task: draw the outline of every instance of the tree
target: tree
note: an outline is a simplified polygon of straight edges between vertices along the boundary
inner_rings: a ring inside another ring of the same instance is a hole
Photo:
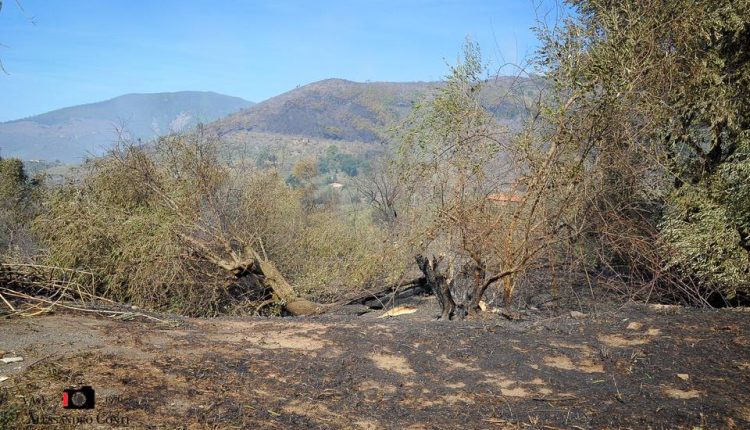
[[[330,172],[337,173],[341,171],[345,172],[348,176],[353,177],[357,176],[359,173],[360,161],[351,154],[340,152],[336,145],[329,145],[325,152],[324,156],[319,159],[317,167],[320,173],[326,173]]]
[[[29,184],[29,180],[26,174],[22,160],[13,158],[7,159],[0,158],[0,200],[3,204],[16,205],[20,203],[24,198]]]
[[[719,0],[638,1],[606,2],[591,0],[570,1],[577,13],[560,26],[540,31],[544,45],[539,59],[561,100],[573,94],[578,98],[568,111],[568,133],[572,138],[595,143],[587,165],[590,175],[599,179],[588,202],[599,214],[589,226],[589,234],[599,250],[598,261],[629,283],[659,285],[691,301],[704,304],[706,294],[718,290],[727,300],[750,288],[750,197],[746,185],[750,180],[750,93],[750,2]]]
[[[390,244],[374,225],[352,225],[344,215],[327,209],[307,210],[303,191],[289,187],[275,170],[260,170],[221,161],[218,137],[200,127],[190,134],[166,136],[147,146],[122,143],[105,156],[95,158],[82,167],[81,175],[58,187],[51,188],[44,209],[33,225],[46,247],[43,263],[67,271],[86,271],[96,282],[97,294],[115,301],[131,303],[145,308],[198,316],[251,313],[304,315],[331,310],[329,303],[357,294],[377,282],[394,282],[397,253],[389,252]],[[295,173],[309,180],[314,172],[305,166]]]
[[[271,167],[276,168],[277,166],[278,158],[275,153],[271,151],[268,147],[263,147],[259,153],[256,157],[256,167],[263,169],[264,168]]]
[[[36,211],[36,197],[38,181],[30,179],[27,175],[22,161],[14,158],[0,159],[0,248],[4,253],[7,248],[23,245],[27,248],[31,241],[27,228]]]
[[[395,222],[398,216],[397,205],[401,197],[401,185],[398,180],[398,176],[393,165],[389,163],[383,163],[365,175],[357,178],[353,181],[357,191],[374,210],[373,220],[376,222],[383,222],[387,224]]]
[[[412,223],[419,227],[414,230],[423,252],[431,250],[446,256],[435,258],[418,257],[417,262],[427,277],[451,285],[464,262],[470,264],[473,280],[468,302],[455,307],[448,287],[443,307],[443,317],[477,312],[485,291],[497,282],[503,282],[504,305],[510,305],[518,276],[534,267],[544,266],[549,254],[567,236],[560,233],[576,223],[568,217],[573,213],[581,168],[580,148],[556,137],[547,130],[563,127],[554,116],[535,115],[525,132],[515,135],[502,128],[482,106],[479,99],[484,70],[478,46],[467,40],[463,62],[452,68],[445,85],[427,102],[417,106],[406,125],[398,155]],[[438,285],[436,291],[445,291],[444,286]],[[440,267],[444,267],[444,274],[437,275]]]
[[[318,174],[317,164],[314,159],[304,159],[299,161],[293,166],[292,171],[292,175],[304,183],[308,183],[314,179]]]

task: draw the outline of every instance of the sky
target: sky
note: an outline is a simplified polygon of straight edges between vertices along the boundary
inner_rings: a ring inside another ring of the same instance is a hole
[[[552,5],[538,6],[539,0],[351,0],[347,1],[235,0],[0,0],[0,57],[6,73],[0,72],[0,121],[17,119],[64,107],[109,99],[124,94],[193,90],[218,92],[258,102],[305,84],[327,78],[341,78],[356,81],[432,81],[441,79],[447,72],[447,63],[456,63],[466,36],[479,43],[491,71],[506,63],[522,63],[538,46],[532,29],[539,14],[552,10]],[[505,74],[514,72],[506,67]]]

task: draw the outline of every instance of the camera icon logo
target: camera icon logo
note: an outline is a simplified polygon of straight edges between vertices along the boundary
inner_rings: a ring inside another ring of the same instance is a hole
[[[93,409],[95,405],[95,390],[90,386],[83,386],[79,387],[70,387],[63,390],[62,399],[62,406],[66,409]]]

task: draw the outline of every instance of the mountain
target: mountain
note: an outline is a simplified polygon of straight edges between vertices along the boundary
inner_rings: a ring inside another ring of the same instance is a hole
[[[267,100],[222,119],[212,124],[222,136],[230,136],[250,132],[275,133],[279,134],[348,141],[375,142],[381,140],[385,129],[406,116],[415,104],[444,84],[437,82],[409,82],[405,83],[377,82],[360,83],[339,79],[328,79],[306,85]],[[504,122],[517,123],[524,109],[524,102],[538,92],[539,82],[523,78],[501,77],[487,81],[480,96],[484,106]]]
[[[244,99],[209,92],[186,91],[173,93],[129,94],[101,102],[70,107],[18,120],[0,123],[0,156],[10,156],[26,159],[60,160],[66,162],[78,162],[89,154],[100,154],[117,139],[116,128],[124,128],[132,138],[146,140],[161,135],[188,129],[200,122],[207,123],[253,105]]]

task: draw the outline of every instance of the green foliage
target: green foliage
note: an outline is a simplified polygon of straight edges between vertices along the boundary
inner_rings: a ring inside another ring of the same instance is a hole
[[[285,183],[291,187],[296,189],[301,188],[303,187],[303,183],[294,174],[290,174],[286,179]]]
[[[29,179],[25,171],[23,161],[16,159],[0,159],[0,252],[4,253],[12,248],[20,247],[27,248],[22,250],[15,249],[14,252],[19,251],[29,254],[31,245],[31,239],[26,227],[36,211],[37,192],[39,181]]]
[[[330,145],[327,149],[323,157],[318,160],[318,171],[323,174],[328,173],[337,173],[341,171],[352,177],[357,176],[362,165],[361,161],[352,155],[347,153],[341,153],[336,145]]]
[[[483,105],[481,93],[486,81],[483,75],[485,71],[478,45],[466,40],[463,60],[452,67],[444,85],[430,98],[416,106],[400,137],[402,142],[397,154],[397,164],[408,201],[403,216],[411,226],[409,234],[421,245],[419,252],[449,255],[449,268],[456,271],[466,263],[471,267],[473,289],[468,309],[472,312],[479,308],[479,302],[488,287],[502,280],[506,306],[512,300],[516,276],[539,261],[538,254],[550,240],[542,240],[546,220],[539,218],[548,200],[542,198],[542,176],[551,170],[549,163],[541,170],[525,169],[532,164],[520,158],[533,152],[537,157],[548,151],[537,152],[538,146],[525,141],[522,136],[517,139],[510,138],[508,132]],[[510,197],[494,203],[488,198],[493,195]],[[534,193],[520,194],[533,189]]]
[[[669,250],[669,261],[673,266],[684,269],[720,291],[728,299],[733,299],[739,291],[746,294],[750,291],[750,185],[750,150],[745,140],[735,143],[740,148],[715,168],[715,172],[705,175],[697,184],[683,183],[673,191],[667,202],[667,209],[662,226],[663,238]]]
[[[467,39],[464,49],[464,59],[452,68],[446,79],[446,85],[439,89],[433,97],[416,106],[406,123],[405,131],[400,137],[402,143],[397,154],[403,174],[410,177],[405,180],[413,184],[428,181],[435,183],[452,182],[449,178],[454,176],[459,183],[470,177],[472,184],[483,184],[483,170],[499,151],[496,137],[498,131],[492,118],[480,103],[479,94],[484,81],[482,77],[484,70],[478,45]],[[462,195],[459,189],[455,189],[455,195]]]
[[[109,298],[149,308],[198,315],[215,314],[231,301],[226,292],[228,287],[222,273],[208,266],[196,266],[185,255],[185,250],[177,235],[185,218],[194,218],[202,200],[207,199],[206,188],[189,190],[198,172],[188,165],[189,152],[170,145],[171,152],[161,154],[163,164],[157,165],[145,149],[130,147],[104,158],[88,163],[82,180],[51,189],[47,198],[46,211],[35,221],[35,229],[48,248],[47,265],[90,271],[100,283],[98,292]],[[174,202],[172,206],[163,204],[165,199]]]
[[[388,242],[385,233],[376,226],[362,223],[344,222],[332,212],[326,211],[312,214],[306,217],[306,226],[293,243],[296,254],[287,254],[292,257],[279,260],[282,267],[288,268],[287,272],[301,291],[321,300],[335,300],[344,292],[358,290],[387,282],[393,282],[405,270],[404,263],[410,259]]]
[[[748,182],[748,138],[750,131],[750,16],[750,2],[727,0],[628,1],[572,0],[576,15],[555,28],[539,31],[544,44],[538,60],[555,86],[556,103],[563,127],[556,134],[592,144],[589,173],[600,180],[592,202],[601,215],[590,229],[602,240],[602,249],[618,249],[614,254],[639,264],[643,249],[659,250],[647,259],[652,266],[640,268],[648,282],[658,274],[674,273],[676,278],[699,279],[707,290],[718,289],[728,298],[741,290],[747,294],[750,229]],[[606,233],[613,222],[631,226],[621,230],[641,232],[629,238],[629,245]]]
[[[733,213],[724,205],[714,203],[704,195],[700,187],[684,186],[670,198],[667,212],[661,227],[662,237],[665,242],[667,260],[670,266],[684,270],[719,289],[727,299],[733,299],[738,291],[747,291],[750,286],[750,263],[747,252],[738,245],[742,239],[735,228],[727,228],[737,221],[732,219]]]
[[[256,157],[256,166],[259,168],[274,167],[277,165],[278,159],[275,153],[274,153],[268,148],[264,147],[259,153]]]
[[[19,425],[20,418],[23,412],[22,408],[18,404],[12,403],[11,404],[9,400],[5,400],[0,408],[0,428],[12,428]]]

